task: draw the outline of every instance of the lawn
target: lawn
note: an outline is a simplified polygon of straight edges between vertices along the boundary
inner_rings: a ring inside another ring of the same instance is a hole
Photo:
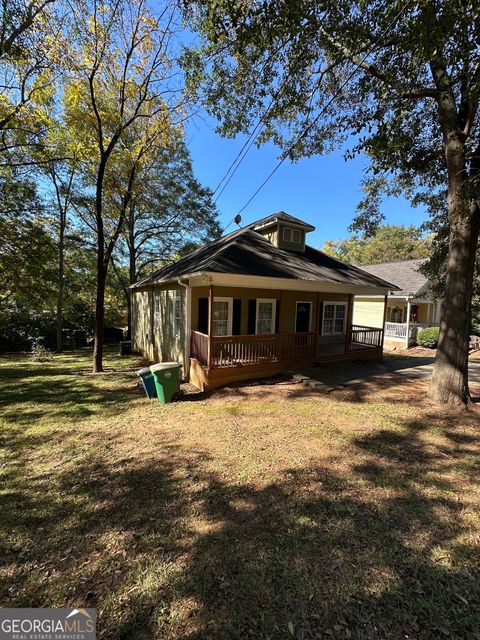
[[[0,419],[2,440],[0,602],[0,606],[97,606],[99,638],[132,640],[315,639],[480,639],[479,409],[451,414],[424,399],[425,383],[396,380],[350,388],[323,395],[281,378],[264,385],[238,386],[163,406],[142,396],[134,374],[139,359],[106,357],[106,374],[90,375],[88,351],[56,356],[50,363],[32,363],[27,356],[0,359]]]

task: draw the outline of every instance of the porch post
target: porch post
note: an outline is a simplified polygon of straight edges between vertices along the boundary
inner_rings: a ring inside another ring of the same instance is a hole
[[[317,291],[316,296],[315,320],[313,330],[314,328],[314,346],[315,354],[314,352],[315,360],[318,356],[318,338],[319,328],[320,314],[320,310],[319,293]]]
[[[409,338],[410,322],[411,302],[410,298],[408,296],[407,299],[407,310],[406,331],[406,346],[408,349],[409,345]]]
[[[214,287],[210,284],[209,291],[208,318],[208,346],[207,367],[210,371],[211,368],[212,356],[212,338],[213,316]]]
[[[344,348],[344,353],[347,353],[349,351],[351,344],[352,325],[353,317],[353,307],[354,295],[349,293],[348,298],[347,312],[346,323],[346,336]]]
[[[382,351],[383,351],[384,342],[385,338],[385,326],[387,315],[388,298],[388,294],[384,296],[384,311],[383,316],[382,335],[382,339],[381,343]]]

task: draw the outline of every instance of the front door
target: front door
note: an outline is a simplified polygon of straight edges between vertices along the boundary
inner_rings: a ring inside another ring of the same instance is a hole
[[[296,302],[296,318],[295,329],[296,333],[305,333],[310,331],[311,325],[311,302]]]

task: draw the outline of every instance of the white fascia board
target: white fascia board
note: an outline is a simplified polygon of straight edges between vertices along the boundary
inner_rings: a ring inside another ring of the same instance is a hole
[[[211,272],[207,272],[203,274],[192,274],[189,278],[189,282],[191,286],[207,286],[211,285],[231,287],[283,290],[317,292],[355,294],[360,295],[369,296],[381,293],[383,296],[388,293],[389,289],[380,287],[354,285],[343,283],[323,283],[319,281],[302,280],[285,278],[278,278],[232,274],[224,274]]]

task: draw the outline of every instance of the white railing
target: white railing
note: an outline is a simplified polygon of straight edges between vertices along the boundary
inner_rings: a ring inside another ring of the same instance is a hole
[[[403,323],[385,322],[385,336],[406,339],[407,331],[407,323]],[[414,340],[417,336],[418,332],[425,328],[429,326],[427,323],[411,323],[409,327],[409,339]]]

